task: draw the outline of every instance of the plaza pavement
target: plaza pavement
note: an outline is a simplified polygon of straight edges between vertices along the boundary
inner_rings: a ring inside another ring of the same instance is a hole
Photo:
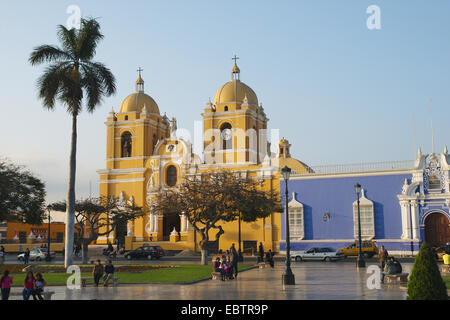
[[[267,299],[276,300],[280,299],[289,300],[334,300],[338,299],[351,300],[404,300],[406,296],[406,290],[398,286],[392,286],[382,285],[381,289],[369,289],[366,284],[367,278],[371,275],[366,273],[366,269],[357,269],[354,263],[338,262],[293,262],[292,267],[296,282],[295,286],[282,287],[281,278],[284,268],[284,263],[277,262],[275,268],[253,269],[240,273],[237,279],[229,281],[219,281],[207,280],[188,285],[166,284],[159,284],[131,285],[121,284],[117,287],[96,287],[90,286],[77,290],[70,290],[63,286],[47,287],[56,292],[52,299],[67,300],[156,300],[164,299],[171,300],[181,300],[185,299],[194,300],[228,300],[232,299],[243,300],[263,300]],[[412,263],[403,263],[404,272],[411,273]]]

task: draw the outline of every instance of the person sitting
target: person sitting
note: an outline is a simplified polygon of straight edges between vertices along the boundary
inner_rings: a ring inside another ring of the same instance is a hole
[[[36,300],[36,294],[39,300],[44,300],[43,296],[42,298],[42,293],[44,292],[44,288],[46,284],[46,283],[41,274],[42,273],[38,273],[36,274],[35,287],[33,291],[32,290],[33,299]]]
[[[225,256],[222,257],[221,266],[224,272],[223,278],[225,279],[228,278],[228,275],[231,268],[230,264],[228,264],[228,263]]]
[[[107,285],[108,287],[108,284],[109,280],[113,279],[114,275],[114,267],[111,260],[108,260],[108,261],[104,269],[105,274],[103,278],[105,288]]]
[[[224,271],[221,267],[221,262],[219,257],[217,257],[213,265],[213,268],[214,272],[219,272],[221,275],[221,280],[224,281],[225,281],[224,276]]]
[[[386,275],[392,275],[397,273],[397,267],[395,263],[394,264],[395,259],[393,257],[389,257],[391,258],[387,260],[385,264],[384,269],[381,275],[381,282],[384,283],[385,274]]]
[[[266,263],[269,263],[272,269],[273,267],[274,269],[274,263],[273,254],[270,249],[269,249],[267,253],[266,254]]]
[[[402,273],[402,267],[399,261],[394,258],[395,257],[392,257],[390,258],[393,263],[395,267],[395,271],[397,271],[394,273],[398,274]]]

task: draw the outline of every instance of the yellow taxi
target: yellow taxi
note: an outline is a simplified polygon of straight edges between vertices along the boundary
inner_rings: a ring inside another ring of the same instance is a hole
[[[361,245],[361,249],[364,257],[366,258],[370,258],[377,254],[378,252],[378,248],[375,242],[373,241],[362,241]],[[360,242],[356,241],[344,248],[338,249],[343,252],[345,257],[350,256],[357,256],[359,252],[358,247]]]

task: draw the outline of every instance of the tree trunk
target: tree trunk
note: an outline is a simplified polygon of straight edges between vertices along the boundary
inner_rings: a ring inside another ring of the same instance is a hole
[[[91,240],[88,240],[84,239],[82,245],[82,263],[84,264],[88,264],[89,257],[88,256],[88,248],[90,241]]]
[[[69,177],[68,200],[67,202],[68,204],[66,215],[65,240],[65,257],[64,264],[66,268],[73,264],[73,253],[74,231],[75,209],[75,189],[76,167],[76,159],[77,137],[77,117],[74,113],[72,116],[72,129],[71,144]]]
[[[200,233],[202,237],[202,239],[199,243],[201,250],[201,265],[208,265],[208,258],[207,245],[208,241],[207,232],[204,231]]]

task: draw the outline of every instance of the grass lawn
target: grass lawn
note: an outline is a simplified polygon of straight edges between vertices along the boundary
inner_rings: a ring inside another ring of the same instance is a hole
[[[117,272],[114,274],[120,278],[119,283],[173,283],[178,284],[187,283],[211,277],[212,265],[182,264],[178,265],[174,264],[177,268],[169,268],[149,270],[141,272]],[[66,284],[67,278],[71,275],[64,273],[45,273],[43,276],[48,285],[61,285]],[[25,273],[13,273],[13,285],[15,286],[24,284]],[[239,265],[238,269],[241,271],[252,267],[252,265]],[[92,273],[82,273],[82,277],[92,277]],[[93,283],[93,280],[88,280],[87,283]]]

